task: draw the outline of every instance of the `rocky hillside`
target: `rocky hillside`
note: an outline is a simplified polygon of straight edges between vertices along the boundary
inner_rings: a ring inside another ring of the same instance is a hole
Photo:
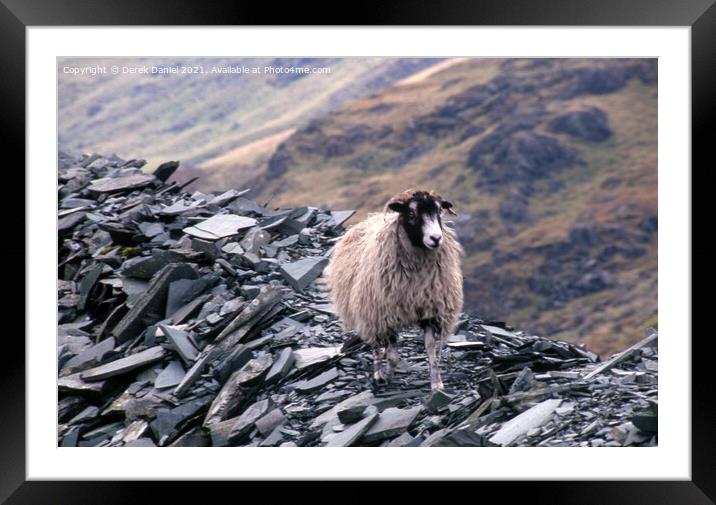
[[[358,219],[368,211],[380,210],[391,194],[413,186],[427,186],[446,194],[460,210],[456,225],[467,252],[465,265],[466,309],[487,319],[507,319],[528,331],[583,343],[596,353],[612,352],[638,340],[647,326],[657,324],[657,60],[473,59],[455,62],[419,80],[402,83],[349,103],[312,121],[281,142],[263,168],[257,188],[277,205],[297,205],[317,198],[337,208],[359,208]]]
[[[504,323],[483,321],[466,312],[444,350],[445,392],[430,393],[425,351],[419,334],[402,331],[398,375],[388,387],[371,388],[371,353],[361,346],[351,348],[317,282],[349,212],[331,212],[319,207],[278,208],[262,206],[237,189],[214,193],[186,192],[173,179],[179,163],[170,161],[143,172],[144,161],[96,155],[77,157],[60,155],[58,189],[58,446],[115,446],[632,446],[657,444],[657,335],[652,329],[644,340],[606,361],[579,346],[513,330]]]
[[[439,63],[441,59],[369,58],[340,59],[336,58],[63,58],[58,61],[58,123],[60,148],[75,152],[89,151],[112,152],[125,157],[141,152],[152,165],[169,158],[180,159],[183,165],[182,180],[202,176],[194,186],[207,191],[243,185],[255,176],[255,171],[275,149],[277,144],[310,119],[329,112],[346,102],[415,75]],[[108,73],[77,75],[62,69],[100,67]],[[305,68],[330,69],[323,73],[278,73],[280,69]],[[159,69],[177,69],[177,74],[167,71],[152,73],[152,67]],[[109,72],[113,65],[123,70],[116,75]],[[137,73],[145,67],[149,73]]]

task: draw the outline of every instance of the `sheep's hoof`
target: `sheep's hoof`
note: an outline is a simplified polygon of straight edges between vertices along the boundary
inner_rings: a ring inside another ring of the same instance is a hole
[[[376,386],[384,386],[388,384],[389,382],[389,377],[382,371],[376,371],[373,375],[373,384]]]

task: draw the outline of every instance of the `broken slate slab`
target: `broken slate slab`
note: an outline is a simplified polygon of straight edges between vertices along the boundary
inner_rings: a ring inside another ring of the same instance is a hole
[[[165,314],[167,295],[170,283],[180,279],[196,279],[197,274],[193,267],[185,263],[172,263],[165,267],[153,277],[146,291],[136,299],[134,304],[127,314],[117,324],[112,331],[119,344],[137,336],[147,326],[161,320]]]
[[[143,174],[139,173],[121,177],[97,179],[87,188],[91,191],[102,193],[107,193],[132,190],[146,186],[157,180],[153,175]]]
[[[293,355],[295,362],[296,369],[302,370],[311,366],[325,362],[341,354],[340,350],[342,346],[335,346],[331,347],[309,348],[300,349],[293,351]]]
[[[286,418],[280,408],[275,408],[264,415],[254,423],[260,434],[265,437],[269,436],[274,430],[285,422]]]
[[[213,216],[206,220],[189,227],[183,229],[184,233],[199,238],[209,240],[216,240],[235,235],[241,230],[253,227],[257,222],[255,219],[231,214],[223,214]]]
[[[371,391],[363,391],[342,401],[327,411],[315,418],[310,425],[310,429],[316,429],[325,425],[338,424],[339,420],[337,416],[338,412],[349,408],[358,405],[368,406],[375,398]]]
[[[489,440],[491,443],[504,446],[508,445],[532,429],[541,426],[550,418],[562,402],[558,399],[550,399],[542,402],[529,409],[503,424],[501,428]]]
[[[189,339],[189,336],[187,332],[175,327],[160,324],[159,326],[163,333],[171,344],[172,348],[177,351],[177,353],[187,366],[191,366],[197,356],[198,352]]]
[[[107,388],[107,381],[96,381],[90,382],[83,380],[80,376],[80,372],[58,378],[58,390],[60,393],[71,394],[82,394],[95,396],[99,396],[103,394]]]
[[[185,371],[179,359],[176,359],[171,361],[163,371],[159,374],[155,380],[155,388],[160,389],[171,387],[179,384],[185,375]]]
[[[425,406],[427,410],[431,413],[435,414],[444,409],[450,404],[454,397],[448,394],[441,390],[433,390],[425,402]]]
[[[163,359],[167,355],[167,351],[161,346],[156,346],[117,360],[88,370],[81,373],[80,376],[84,381],[96,381],[123,374]]]
[[[265,354],[249,361],[248,363],[231,375],[219,392],[210,407],[204,422],[204,426],[208,427],[212,424],[222,421],[231,416],[239,405],[245,401],[248,389],[261,379],[264,373],[269,369],[272,364],[272,360],[271,355]]]
[[[405,432],[411,425],[423,408],[421,405],[415,407],[403,409],[399,408],[388,408],[382,412],[377,420],[364,435],[362,439],[365,443],[370,443],[397,436]]]
[[[327,440],[326,447],[349,447],[362,437],[376,421],[381,416],[377,413],[373,413],[342,431],[331,436]]]
[[[90,294],[103,270],[104,265],[102,263],[98,263],[85,275],[79,285],[79,299],[77,305],[77,310],[84,311],[89,300]]]
[[[301,291],[314,281],[323,271],[329,260],[327,258],[313,257],[308,257],[292,263],[285,264],[280,267],[280,270],[288,284],[292,286],[295,290]]]
[[[149,280],[150,278],[168,264],[174,262],[181,262],[184,258],[180,255],[172,251],[161,251],[146,257],[135,258],[125,261],[120,271],[123,276]]]
[[[255,425],[255,423],[269,411],[273,406],[270,399],[266,399],[255,403],[247,408],[236,420],[229,434],[229,440],[232,441],[238,440],[249,434]]]
[[[340,226],[344,223],[355,214],[356,210],[348,210],[344,211],[334,211],[330,213],[336,226]]]
[[[302,381],[294,385],[295,390],[301,393],[310,393],[322,388],[327,384],[336,379],[339,375],[336,367],[320,374],[314,378]]]
[[[110,337],[83,351],[66,362],[63,368],[72,368],[80,366],[93,360],[97,362],[101,362],[104,356],[110,352],[115,348],[115,341],[113,337]]]
[[[179,161],[168,161],[160,164],[157,168],[153,173],[154,177],[165,183],[177,169],[180,163]]]
[[[289,347],[282,349],[268,373],[265,380],[265,384],[271,384],[280,381],[286,376],[293,366],[294,362],[294,355],[293,350]]]

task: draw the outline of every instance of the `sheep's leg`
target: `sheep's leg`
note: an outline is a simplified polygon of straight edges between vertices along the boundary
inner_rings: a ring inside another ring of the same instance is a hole
[[[397,333],[393,333],[389,336],[387,345],[386,356],[386,369],[387,379],[390,380],[394,374],[396,368],[400,360],[400,358],[397,347],[398,339]]]
[[[440,373],[440,352],[442,345],[441,331],[436,330],[436,325],[434,321],[424,323],[425,345],[428,358],[430,375],[431,389],[443,389],[443,384]]]
[[[376,385],[383,385],[387,383],[388,379],[384,362],[385,361],[386,351],[382,346],[377,345],[373,347],[373,360],[374,364],[373,381]]]

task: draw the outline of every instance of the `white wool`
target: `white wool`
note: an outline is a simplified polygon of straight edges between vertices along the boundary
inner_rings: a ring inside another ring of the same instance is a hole
[[[462,249],[452,229],[446,226],[441,230],[442,240],[440,246],[434,249],[417,248],[411,244],[399,222],[398,214],[372,214],[365,220],[354,226],[339,240],[333,253],[326,273],[332,301],[345,329],[356,331],[363,341],[371,345],[385,341],[392,332],[415,325],[425,319],[436,319],[440,328],[440,339],[451,333],[463,304],[463,296],[461,264]]]

